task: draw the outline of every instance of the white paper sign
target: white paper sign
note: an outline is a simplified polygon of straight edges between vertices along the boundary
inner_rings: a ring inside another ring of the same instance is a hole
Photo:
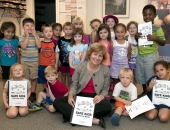
[[[130,118],[132,119],[140,114],[141,114],[145,112],[155,108],[155,107],[148,97],[147,95],[145,96],[144,96],[132,102],[132,105],[128,106],[125,106],[126,109],[129,113]]]
[[[92,122],[93,118],[94,108],[95,106],[93,102],[93,98],[85,97],[77,96],[76,98],[76,102],[73,112],[71,123],[85,126],[92,126]]]
[[[170,81],[162,80],[156,80],[157,84],[153,87],[152,94],[152,100],[153,104],[158,105],[162,104],[166,105],[170,107]]]
[[[9,81],[8,87],[9,89],[9,106],[27,106],[27,81]]]
[[[148,34],[152,34],[152,22],[146,22],[148,23],[139,24],[138,27],[138,33],[142,33],[142,35],[138,40],[138,44],[139,46],[146,45],[144,46],[148,45],[152,45],[153,43],[153,41],[149,41],[147,40],[147,36]]]

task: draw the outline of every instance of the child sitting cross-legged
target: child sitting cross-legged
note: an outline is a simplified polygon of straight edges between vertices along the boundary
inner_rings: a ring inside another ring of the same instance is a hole
[[[44,71],[45,75],[46,80],[47,78],[46,89],[47,93],[43,92],[40,92],[37,99],[37,102],[29,108],[29,111],[36,111],[40,110],[44,107],[48,109],[50,112],[54,112],[56,111],[52,104],[53,104],[54,99],[57,98],[64,96],[66,96],[68,91],[68,88],[59,81],[57,79],[58,75],[55,67],[53,66],[47,66]]]

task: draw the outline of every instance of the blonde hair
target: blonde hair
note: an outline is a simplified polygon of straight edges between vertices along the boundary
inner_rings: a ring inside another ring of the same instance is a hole
[[[13,72],[16,66],[21,66],[23,71],[22,79],[23,77],[24,79],[25,71],[23,65],[18,63],[13,64],[10,68],[10,79],[16,78],[13,76]]]
[[[45,75],[50,74],[52,73],[57,75],[58,73],[55,67],[53,66],[47,66],[44,71]]]
[[[97,42],[95,43],[93,43],[90,48],[89,51],[88,49],[86,54],[89,60],[90,58],[90,57],[93,52],[98,52],[96,53],[101,52],[103,56],[103,60],[102,61],[106,59],[106,55],[107,51],[106,52],[106,47],[101,44]]]
[[[83,21],[81,17],[75,17],[72,22],[72,23],[75,29],[75,24],[81,23],[82,25],[82,29],[84,32],[84,26]]]
[[[119,74],[119,78],[123,75],[127,74],[128,75],[131,77],[132,83],[133,81],[133,71],[131,69],[127,68],[123,68],[120,72]]]

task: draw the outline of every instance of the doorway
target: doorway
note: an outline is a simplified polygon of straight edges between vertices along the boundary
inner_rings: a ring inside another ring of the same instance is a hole
[[[36,31],[41,31],[41,26],[44,24],[50,24],[56,22],[56,13],[55,0],[35,0],[35,19]]]

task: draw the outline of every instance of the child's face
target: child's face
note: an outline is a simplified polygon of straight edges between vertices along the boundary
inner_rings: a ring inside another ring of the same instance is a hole
[[[56,27],[53,31],[53,36],[58,37],[62,36],[61,35],[61,31],[62,33],[61,27],[57,26]]]
[[[79,28],[82,29],[83,28],[83,24],[81,23],[76,23],[74,24],[75,28]]]
[[[132,81],[132,79],[130,75],[128,74],[124,74],[119,77],[121,83],[124,87],[128,87]]]
[[[56,80],[58,77],[58,75],[54,73],[48,73],[50,74],[46,74],[45,76],[47,80],[50,84],[55,84]]]
[[[21,78],[24,74],[23,67],[20,65],[16,65],[18,66],[15,66],[14,70],[12,72],[13,77],[16,78]]]
[[[126,33],[124,27],[120,26],[117,26],[115,30],[115,35],[118,40],[120,40],[124,39],[124,37]]]
[[[64,32],[66,36],[71,36],[73,31],[73,28],[70,26],[66,26],[63,28],[63,32]]]
[[[110,27],[108,28],[113,28],[115,24],[115,20],[112,18],[108,18],[106,22],[106,24]]]
[[[74,40],[76,44],[81,43],[82,43],[82,35],[78,34],[74,35]]]
[[[26,32],[31,33],[35,30],[35,25],[32,23],[25,23],[23,27],[24,31],[28,31]]]
[[[137,33],[137,28],[135,24],[132,24],[130,25],[128,30],[129,34],[134,35]]]
[[[167,80],[167,77],[169,72],[163,65],[159,64],[160,65],[156,65],[155,68],[156,75],[162,80]]]
[[[150,22],[151,20],[152,24],[154,20],[156,16],[156,14],[152,11],[154,10],[148,9],[147,9],[143,11],[143,20],[146,22]]]
[[[10,40],[14,37],[15,31],[14,33],[14,28],[10,27],[12,28],[9,28],[3,32],[4,34],[4,39],[9,40]]]
[[[52,28],[53,27],[44,27],[42,34],[44,36],[44,40],[48,40],[51,39],[52,35],[53,35]]]
[[[101,29],[103,30],[99,31],[99,36],[101,40],[107,40],[107,38],[109,34],[109,32],[105,29]]]
[[[91,28],[96,31],[97,31],[100,25],[101,24],[97,21],[95,21],[91,24]]]

